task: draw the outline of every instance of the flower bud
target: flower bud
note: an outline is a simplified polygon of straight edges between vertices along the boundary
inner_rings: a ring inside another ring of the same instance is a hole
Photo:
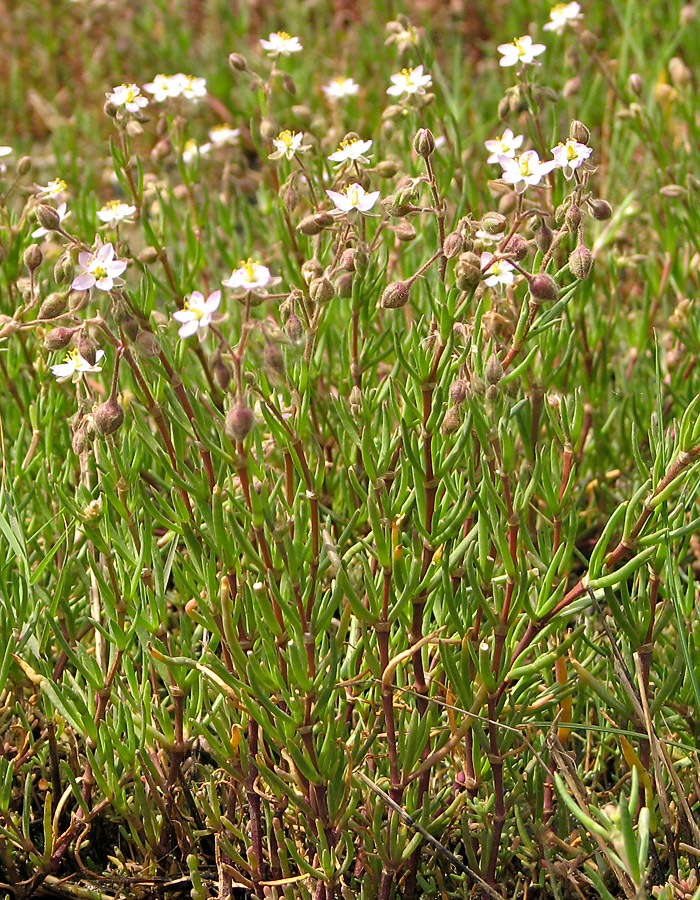
[[[454,406],[459,406],[465,401],[468,393],[468,384],[466,379],[461,378],[454,381],[451,385],[449,391],[450,400]]]
[[[155,263],[159,258],[159,252],[155,247],[147,246],[138,254],[138,260],[145,265],[149,265]]]
[[[688,84],[692,79],[692,74],[690,70],[680,57],[674,57],[669,60],[668,67],[671,79],[677,87],[682,87]]]
[[[572,203],[567,210],[564,220],[568,228],[571,233],[576,233],[581,225],[582,217],[582,213],[579,207]]]
[[[103,111],[105,115],[111,118],[116,118],[119,111],[119,107],[111,100],[107,99],[103,105]]]
[[[334,217],[327,213],[322,212],[304,217],[297,226],[297,230],[306,235],[310,236],[318,234],[334,222]]]
[[[28,156],[23,156],[18,160],[17,167],[17,174],[21,177],[27,175],[30,171],[32,167],[32,159]]]
[[[98,433],[103,436],[112,434],[120,428],[124,421],[125,415],[123,409],[115,397],[110,397],[107,401],[96,408],[93,413],[93,420]]]
[[[588,277],[593,265],[593,258],[590,250],[580,243],[569,257],[568,262],[571,273],[577,278],[584,280]]]
[[[562,90],[562,97],[567,99],[576,95],[580,92],[582,81],[580,76],[574,76],[566,81]]]
[[[54,265],[53,272],[54,280],[59,284],[64,284],[70,279],[73,274],[74,267],[69,255],[67,254],[62,254]]]
[[[324,303],[329,301],[333,298],[335,291],[332,283],[326,276],[318,278],[314,278],[309,285],[309,294],[314,303]]]
[[[415,239],[417,235],[416,230],[412,224],[406,220],[405,220],[398,223],[394,228],[394,232],[398,240],[402,242],[409,242]]]
[[[488,360],[487,361],[484,373],[487,383],[491,385],[498,384],[503,376],[504,371],[501,361],[495,352],[492,352]]]
[[[362,409],[362,390],[356,385],[354,385],[349,396],[349,404],[350,410],[354,416],[358,416]]]
[[[95,365],[96,361],[96,356],[98,347],[95,341],[83,333],[78,342],[78,353],[91,365]]]
[[[590,130],[579,120],[575,119],[571,121],[569,131],[569,138],[583,144],[588,144],[590,137]]]
[[[248,71],[247,61],[244,56],[238,53],[230,53],[228,58],[229,64],[233,70],[243,72]]]
[[[686,26],[694,22],[697,18],[698,12],[694,4],[690,3],[683,6],[680,11],[679,17],[679,21],[682,26]]]
[[[254,413],[244,402],[240,401],[231,408],[227,414],[225,422],[225,430],[228,437],[238,443],[242,442],[250,433],[254,425]]]
[[[336,291],[338,296],[343,299],[351,298],[354,278],[354,273],[345,272],[341,274],[336,280],[335,285]]]
[[[430,129],[420,128],[415,134],[413,142],[413,149],[418,155],[425,159],[431,156],[435,151],[435,139]]]
[[[588,204],[591,214],[596,220],[603,221],[610,219],[613,211],[611,205],[604,199],[599,198],[589,200]]]
[[[499,200],[498,207],[500,213],[505,214],[513,212],[517,205],[519,196],[516,191],[509,191],[501,195]]]
[[[73,335],[77,329],[59,326],[54,328],[47,332],[44,338],[43,345],[47,350],[54,351],[65,349],[68,345]]]
[[[356,252],[355,248],[348,248],[342,252],[338,264],[339,271],[354,272],[356,268]]]
[[[451,260],[458,256],[463,251],[463,239],[462,234],[458,231],[453,231],[446,236],[443,245],[443,252],[446,259]]]
[[[469,250],[468,252],[461,253],[455,268],[455,274],[460,280],[459,288],[465,290],[476,285],[481,279],[481,264],[479,256]],[[462,287],[463,283],[466,287]]]
[[[376,173],[382,178],[391,178],[395,176],[399,169],[398,163],[392,160],[381,160],[375,167]]]
[[[583,30],[580,34],[580,40],[582,45],[588,52],[592,52],[596,47],[598,43],[598,37],[592,32],[588,30]]]
[[[538,250],[545,255],[552,245],[553,237],[553,233],[543,218],[540,221],[540,226],[535,235],[535,240]]]
[[[410,282],[406,281],[399,281],[389,283],[384,290],[381,299],[380,303],[383,308],[392,309],[399,308],[405,306],[409,299],[410,289]]]
[[[139,354],[146,357],[154,357],[158,355],[160,351],[160,345],[153,332],[141,330],[137,335],[134,341],[134,346]]]
[[[265,346],[264,355],[264,361],[267,368],[276,376],[283,376],[285,369],[285,363],[282,351],[278,344],[268,340]]]
[[[135,341],[139,333],[140,329],[138,320],[130,313],[126,312],[121,322],[121,326],[124,333],[129,340]]]
[[[268,119],[263,119],[260,124],[260,133],[263,138],[267,140],[272,140],[278,134],[279,130],[275,123]]]
[[[498,116],[501,121],[506,121],[510,114],[510,99],[508,96],[504,96],[498,103],[497,112]]]
[[[304,262],[301,267],[301,273],[304,280],[307,285],[315,278],[320,277],[323,273],[324,269],[321,263],[316,259],[312,259]]]
[[[50,231],[54,231],[60,228],[61,222],[58,212],[52,207],[46,204],[40,204],[35,211],[36,218],[40,226]]]
[[[293,344],[299,344],[302,340],[304,336],[304,329],[300,320],[294,311],[292,311],[289,316],[285,324],[285,332]]]
[[[131,119],[127,121],[125,128],[127,134],[134,137],[142,134],[144,130],[142,124],[135,119]]]
[[[37,318],[43,320],[52,319],[61,315],[66,311],[67,305],[67,297],[65,293],[54,292],[48,295],[42,303],[38,312]]]
[[[86,450],[88,449],[89,443],[89,437],[85,425],[82,425],[73,432],[71,439],[72,448],[75,454],[79,456]]]
[[[85,291],[71,290],[68,294],[68,307],[71,312],[78,312],[87,304],[90,294],[89,290]]]
[[[481,220],[481,228],[488,233],[494,235],[502,234],[505,230],[507,225],[507,220],[505,216],[497,212],[487,212]]]
[[[33,243],[25,250],[23,259],[26,267],[32,274],[41,264],[43,260],[43,254],[38,244]]]
[[[506,246],[505,251],[510,257],[516,261],[522,261],[528,254],[529,248],[527,240],[520,235],[514,234]]]
[[[443,419],[440,429],[441,435],[450,435],[457,431],[461,423],[461,414],[458,406],[451,406],[447,411]]]
[[[559,297],[557,283],[551,276],[546,273],[539,273],[529,278],[529,288],[532,299],[538,303],[548,301],[556,301]]]
[[[627,82],[630,92],[639,97],[642,93],[643,89],[643,81],[641,76],[637,73],[631,73]]]
[[[287,73],[282,73],[282,82],[285,89],[289,94],[294,96],[297,92],[296,85],[292,76]]]

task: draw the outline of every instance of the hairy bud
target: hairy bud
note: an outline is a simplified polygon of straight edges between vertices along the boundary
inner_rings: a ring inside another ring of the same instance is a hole
[[[314,279],[320,277],[323,273],[324,269],[322,264],[316,259],[312,259],[304,262],[301,267],[301,273],[304,280],[307,285]]]
[[[571,273],[577,278],[584,280],[589,276],[593,265],[593,259],[591,251],[583,245],[579,244],[569,257],[568,262]]]
[[[468,393],[468,384],[466,380],[461,378],[454,381],[451,385],[449,391],[450,400],[454,406],[459,406],[465,401]]]
[[[571,233],[576,233],[580,227],[583,215],[580,208],[576,204],[571,204],[568,209],[564,218],[564,220],[568,228]]]
[[[376,173],[382,178],[391,178],[395,176],[399,169],[398,163],[392,160],[381,160],[375,167]]]
[[[413,142],[413,148],[416,153],[423,158],[426,159],[435,152],[435,139],[430,129],[420,128],[415,134]]]
[[[465,290],[477,284],[480,280],[482,275],[480,258],[474,253],[470,251],[460,254],[455,269],[455,274],[459,281],[459,285],[460,289]]]
[[[596,220],[603,221],[609,220],[613,212],[611,204],[603,199],[599,198],[589,200],[588,204],[591,214]]]
[[[33,243],[25,250],[23,258],[26,268],[32,273],[40,266],[43,260],[43,254],[41,249],[38,244]]]
[[[309,293],[312,300],[316,303],[324,303],[329,301],[333,298],[335,291],[332,282],[326,277],[320,277],[312,280],[309,286]]]
[[[458,406],[451,406],[447,411],[443,419],[440,429],[441,434],[446,435],[450,435],[457,431],[461,423],[461,414]]]
[[[63,314],[67,308],[67,297],[65,293],[54,292],[48,295],[42,303],[38,312],[37,318],[42,320],[53,319]]]
[[[586,145],[588,144],[590,137],[590,130],[579,120],[575,119],[570,122],[569,135],[570,139]]]
[[[65,349],[68,345],[73,335],[77,329],[59,326],[48,331],[44,338],[43,345],[48,350],[55,351]]]
[[[487,361],[484,372],[487,383],[491,385],[498,384],[503,376],[504,371],[501,361],[495,352],[493,352]]]
[[[545,255],[552,245],[553,237],[553,232],[548,226],[544,219],[540,219],[540,226],[535,234],[535,240],[538,250]]]
[[[58,212],[52,207],[46,204],[40,204],[37,208],[35,213],[37,221],[40,226],[50,231],[54,231],[60,228],[61,222]]]
[[[318,234],[334,222],[334,217],[327,213],[321,212],[304,217],[297,226],[297,230],[303,234],[309,236]]]
[[[276,376],[283,376],[285,369],[285,363],[283,354],[281,348],[275,343],[268,341],[265,346],[264,355],[264,361],[267,368]]]
[[[139,331],[134,341],[134,346],[139,354],[146,357],[154,357],[158,355],[160,351],[160,345],[157,339],[153,333],[149,331]]]
[[[31,171],[32,165],[32,159],[28,156],[23,156],[18,160],[17,167],[17,174],[21,177],[27,175]]]
[[[508,243],[505,250],[514,261],[522,261],[528,254],[529,248],[527,240],[519,235],[515,234]]]
[[[416,229],[414,227],[409,221],[400,221],[393,230],[398,240],[402,242],[409,242],[415,239],[417,235]]]
[[[557,284],[553,277],[545,273],[540,273],[533,276],[529,279],[529,287],[530,293],[534,301],[538,303],[549,301],[557,301],[559,294]]]
[[[300,320],[294,311],[292,311],[287,319],[285,326],[285,331],[290,340],[295,344],[299,344],[304,336],[304,329]]]
[[[225,431],[229,438],[239,443],[243,441],[249,435],[253,428],[254,424],[254,412],[243,402],[239,402],[231,408],[227,414],[225,422]]]
[[[95,365],[96,361],[96,356],[98,347],[95,341],[83,333],[78,340],[78,351],[83,358],[91,365]]]
[[[453,231],[446,236],[443,245],[443,252],[446,259],[450,260],[457,257],[462,252],[464,244],[462,234],[458,231]]]
[[[405,306],[409,299],[410,291],[410,282],[404,281],[390,282],[384,290],[380,301],[382,308],[393,309]]]
[[[244,56],[238,53],[230,53],[228,58],[229,64],[233,70],[243,72],[248,71],[247,61]]]
[[[220,355],[218,353],[213,361],[212,368],[214,379],[223,392],[227,390],[231,380],[231,370],[223,361]]]
[[[507,220],[505,216],[497,212],[493,211],[485,214],[481,220],[481,228],[488,233],[494,235],[501,234],[504,232],[507,225]]]
[[[96,408],[93,413],[93,420],[98,433],[104,436],[112,434],[120,428],[124,421],[125,415],[122,407],[115,397],[110,397],[107,401]]]
[[[336,280],[335,285],[337,294],[341,298],[346,299],[351,297],[352,293],[354,274],[349,272],[341,274]]]

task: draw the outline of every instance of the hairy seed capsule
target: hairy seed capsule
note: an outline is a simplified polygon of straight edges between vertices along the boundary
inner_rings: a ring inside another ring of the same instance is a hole
[[[412,224],[406,220],[405,220],[398,223],[394,229],[394,232],[398,240],[405,243],[409,242],[415,239],[417,235],[416,230]]]
[[[50,231],[54,231],[60,228],[61,221],[58,212],[52,207],[46,204],[40,204],[35,211],[36,218],[40,226]]]
[[[404,281],[392,282],[385,288],[380,301],[383,308],[392,309],[399,308],[405,306],[409,299],[410,289],[410,282]]]
[[[223,361],[219,355],[214,361],[212,366],[214,378],[216,382],[223,392],[227,390],[231,380],[231,372],[228,366]]]
[[[564,220],[568,228],[571,233],[576,233],[581,223],[583,216],[580,208],[576,205],[572,204],[567,211]]]
[[[459,427],[461,423],[461,414],[458,406],[452,406],[447,411],[443,419],[440,429],[441,434],[446,435],[453,434]]]
[[[517,261],[522,261],[528,254],[529,249],[527,240],[521,236],[516,234],[509,240],[506,250],[510,257]]]
[[[324,303],[329,301],[333,298],[335,291],[332,282],[326,277],[320,277],[312,280],[309,286],[309,293],[312,300],[316,303]]]
[[[505,216],[497,212],[493,211],[487,213],[483,216],[480,224],[482,229],[488,233],[494,235],[501,234],[504,232],[507,225],[507,220]]]
[[[30,272],[34,272],[41,264],[43,260],[43,254],[38,244],[33,243],[25,250],[23,259],[25,265]]]
[[[264,354],[264,361],[266,366],[274,375],[279,376],[284,375],[285,367],[284,357],[280,347],[276,344],[272,342],[268,342],[265,347]]]
[[[38,312],[37,318],[44,320],[56,318],[64,313],[67,307],[67,298],[65,293],[54,292],[48,295],[42,303]]]
[[[353,273],[346,272],[341,274],[336,280],[335,285],[336,290],[339,297],[345,299],[350,298],[352,295],[354,277]]]
[[[589,249],[582,245],[580,245],[570,254],[568,262],[571,273],[578,279],[585,280],[589,275],[593,265],[593,259],[592,254]]]
[[[592,199],[588,201],[588,206],[591,212],[591,214],[596,220],[605,221],[611,218],[613,212],[612,207],[608,201],[599,198],[597,199]]]
[[[139,333],[140,329],[139,323],[135,316],[127,312],[122,319],[121,326],[125,334],[130,341],[135,341]]]
[[[104,436],[112,434],[120,428],[124,421],[125,415],[123,409],[115,397],[110,397],[106,402],[98,406],[93,413],[93,420],[98,433]]]
[[[455,269],[455,274],[460,281],[460,289],[467,289],[477,284],[481,278],[481,265],[480,258],[474,253],[470,251],[460,254]],[[466,284],[468,288],[463,288],[461,284]]]
[[[502,378],[504,370],[501,361],[495,352],[492,353],[487,361],[484,372],[487,383],[491,385],[498,384]]]
[[[44,338],[43,344],[46,349],[53,351],[65,349],[68,345],[73,335],[77,329],[64,327],[59,326],[48,331]]]
[[[443,252],[446,259],[450,260],[457,257],[462,252],[464,243],[462,235],[459,231],[453,231],[447,235],[443,244]]]
[[[250,433],[254,425],[254,413],[245,403],[239,402],[229,410],[226,417],[225,424],[225,431],[229,438],[239,443],[243,441]]]
[[[28,156],[23,156],[18,160],[17,167],[17,174],[21,177],[27,175],[30,171],[32,167],[32,159]]]
[[[454,406],[460,406],[466,399],[468,392],[469,385],[466,379],[461,378],[454,381],[451,385],[449,391],[450,400]]]
[[[157,339],[153,333],[148,331],[139,331],[134,341],[134,346],[139,354],[146,357],[154,357],[158,355],[160,351],[160,345]]]
[[[376,165],[375,170],[381,178],[393,178],[397,173],[399,168],[398,163],[392,160],[382,160]]]
[[[542,254],[546,254],[552,245],[553,237],[553,233],[546,223],[544,219],[541,219],[539,228],[535,234],[535,242],[538,249]]]
[[[293,344],[299,344],[303,338],[304,334],[304,329],[302,324],[296,313],[292,311],[289,316],[285,324],[285,332]]]
[[[95,341],[83,334],[78,341],[78,353],[91,365],[95,365],[96,361],[96,356],[98,347]]]
[[[547,301],[556,301],[558,298],[558,287],[553,277],[545,273],[540,273],[530,278],[529,283],[530,292],[533,300],[539,303]]]

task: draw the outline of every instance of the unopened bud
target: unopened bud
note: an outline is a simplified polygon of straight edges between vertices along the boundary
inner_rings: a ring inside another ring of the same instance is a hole
[[[450,260],[455,258],[462,252],[464,244],[462,234],[456,230],[447,235],[443,244],[443,252],[446,259]]]
[[[582,213],[580,208],[576,205],[572,203],[567,210],[564,220],[568,228],[571,233],[576,233],[580,226],[582,219]]]
[[[504,232],[507,225],[507,220],[505,216],[500,213],[493,211],[485,214],[481,220],[481,228],[488,233],[495,235],[501,234]]]
[[[568,261],[570,272],[578,279],[585,280],[589,275],[593,265],[593,256],[589,249],[580,244],[570,255]]]
[[[643,81],[641,76],[637,73],[631,73],[627,82],[630,92],[639,97],[642,93],[643,89]]]
[[[692,79],[692,74],[689,68],[680,57],[674,57],[669,60],[668,67],[671,79],[676,86],[682,87],[688,84]]]
[[[611,205],[606,200],[598,198],[589,200],[588,204],[591,214],[596,220],[603,221],[610,219],[613,211]]]
[[[95,366],[98,346],[97,346],[96,342],[86,335],[82,334],[78,342],[78,353],[91,365]]]
[[[598,37],[592,32],[588,30],[583,30],[579,35],[581,43],[588,52],[592,52],[596,47],[598,43]]]
[[[229,64],[233,70],[244,72],[248,70],[247,62],[244,56],[238,53],[230,53],[228,58]]]
[[[356,268],[356,250],[353,248],[349,248],[343,251],[338,262],[338,269],[341,271],[354,272]]]
[[[354,416],[358,416],[362,408],[362,393],[360,388],[356,385],[354,385],[349,396],[349,403],[350,409]]]
[[[56,262],[53,269],[54,280],[59,284],[64,284],[70,279],[73,273],[73,264],[69,255],[63,254]]]
[[[395,176],[399,169],[398,163],[392,160],[381,160],[375,167],[376,173],[382,178],[391,178]]]
[[[502,363],[497,354],[493,352],[487,361],[484,372],[487,383],[491,385],[499,384],[504,372]]]
[[[301,104],[296,104],[291,107],[291,112],[295,118],[301,121],[302,123],[307,124],[311,121],[313,115],[311,110],[308,106]]]
[[[21,177],[27,175],[31,171],[32,165],[32,159],[28,156],[23,156],[18,160],[17,167],[17,174]]]
[[[263,119],[260,124],[260,133],[263,138],[267,140],[271,140],[276,137],[279,131],[278,127],[276,126],[274,122],[268,119]]]
[[[160,345],[157,339],[153,333],[149,331],[139,331],[134,341],[134,346],[139,354],[146,357],[154,357],[158,355],[160,351]]]
[[[119,111],[119,107],[111,100],[107,99],[103,105],[103,111],[105,115],[111,118],[116,118]]]
[[[243,441],[249,435],[253,428],[254,424],[254,413],[245,403],[239,402],[229,410],[226,417],[225,424],[225,431],[229,438],[239,443]]]
[[[498,103],[497,112],[498,116],[501,121],[506,121],[510,114],[510,99],[508,96],[504,96]]]
[[[545,255],[552,245],[553,237],[553,233],[546,223],[544,219],[541,219],[540,226],[535,235],[535,240],[538,250]]]
[[[306,284],[309,284],[313,279],[321,276],[324,270],[323,265],[316,259],[312,259],[304,262],[301,267],[301,274]]]
[[[435,152],[435,139],[430,129],[420,128],[415,134],[413,142],[413,148],[416,153],[423,158],[426,159]]]
[[[465,401],[468,393],[468,384],[465,378],[461,378],[454,381],[451,385],[449,391],[450,400],[454,406],[459,406]]]
[[[104,436],[112,434],[120,428],[124,421],[125,415],[122,407],[115,397],[110,397],[107,401],[96,408],[93,413],[93,420],[98,433]]]
[[[296,95],[297,90],[296,85],[292,76],[287,73],[283,73],[282,78],[282,82],[285,89],[288,93],[292,95]]]
[[[312,300],[316,303],[324,303],[329,301],[333,298],[335,291],[332,282],[326,277],[320,277],[312,280],[309,286],[309,294]]]
[[[527,240],[520,235],[516,234],[512,236],[505,249],[509,256],[516,261],[522,261],[528,254],[529,248]]]
[[[217,355],[213,362],[212,368],[214,379],[223,392],[227,390],[231,380],[231,373],[230,369],[223,361],[220,355]]]
[[[306,235],[310,236],[318,234],[334,222],[334,217],[327,213],[322,212],[304,217],[297,226],[297,230]]]
[[[443,419],[440,429],[441,434],[446,435],[450,435],[457,431],[461,423],[461,414],[458,406],[451,406],[447,411]]]
[[[680,9],[679,20],[681,25],[686,26],[696,21],[698,13],[694,4],[686,4]]]
[[[30,272],[34,272],[41,264],[43,260],[43,254],[38,244],[33,243],[25,250],[23,259],[25,265]]]
[[[566,81],[562,90],[562,97],[567,99],[576,95],[580,92],[582,81],[580,76],[574,76]]]
[[[351,298],[353,288],[354,274],[349,272],[341,274],[336,280],[335,285],[338,296],[343,299]]]
[[[88,302],[90,294],[89,290],[85,291],[71,290],[68,294],[68,309],[73,313],[80,311]]]
[[[300,320],[294,311],[292,311],[289,316],[285,324],[285,332],[294,345],[300,343],[304,335],[304,329]]]
[[[58,212],[52,207],[46,204],[40,204],[37,208],[35,214],[39,225],[49,231],[54,231],[60,228],[61,222]]]
[[[410,282],[406,281],[396,281],[387,285],[383,292],[380,303],[383,308],[392,309],[399,308],[405,306],[409,299],[410,291]]]
[[[77,329],[64,327],[59,326],[48,331],[44,338],[43,345],[48,350],[55,351],[65,349],[68,345],[73,335]]]
[[[43,320],[53,319],[63,314],[67,308],[67,298],[65,293],[54,292],[48,295],[42,303],[38,312],[37,318]]]
[[[270,341],[266,343],[264,353],[264,361],[267,368],[276,376],[280,376],[284,375],[285,367],[284,357],[281,349],[278,345]]]
[[[530,293],[534,301],[538,303],[549,301],[557,301],[559,294],[557,284],[553,277],[545,273],[539,273],[529,278],[529,287]]]
[[[482,275],[480,258],[475,253],[469,251],[459,255],[455,270],[455,274],[459,280],[459,285],[460,289],[465,290],[477,284],[480,280]]]
[[[575,119],[570,122],[569,135],[570,139],[583,144],[587,145],[590,138],[590,130],[579,120]]]
[[[136,340],[140,330],[140,326],[138,321],[135,316],[127,312],[122,319],[121,326],[127,338],[133,342]]]
[[[404,220],[395,225],[394,232],[398,240],[402,242],[409,242],[415,239],[417,235],[416,229],[411,223],[406,220]]]

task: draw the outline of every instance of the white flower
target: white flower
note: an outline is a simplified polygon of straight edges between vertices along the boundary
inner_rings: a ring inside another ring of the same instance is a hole
[[[574,170],[580,166],[593,152],[591,148],[584,144],[569,138],[563,143],[559,143],[556,147],[552,148],[554,159],[556,166],[562,168],[564,176],[567,180],[573,176]]]
[[[210,141],[214,146],[231,145],[238,144],[240,137],[240,129],[233,128],[226,124],[219,124],[210,129],[209,134]]]
[[[123,107],[126,112],[131,113],[136,113],[141,109],[148,105],[148,99],[141,95],[140,88],[134,84],[121,84],[105,94],[107,98],[115,107]]]
[[[550,21],[542,27],[544,31],[552,31],[558,34],[562,33],[567,25],[582,19],[580,3],[576,2],[570,2],[568,3],[557,3],[550,11]]]
[[[399,96],[404,93],[409,95],[414,94],[424,94],[427,88],[432,86],[432,75],[423,73],[423,65],[420,65],[412,69],[404,68],[398,73],[391,75],[392,84],[386,91],[387,94],[394,96]]]
[[[283,31],[270,33],[268,40],[261,39],[260,43],[270,56],[287,56],[291,54],[302,50],[302,46],[299,41],[298,37],[292,36]]]
[[[508,183],[512,184],[518,193],[522,193],[530,185],[537,185],[546,174],[556,167],[556,162],[553,160],[546,162],[541,161],[538,154],[535,150],[529,150],[514,159],[504,156],[499,156],[499,162],[503,170],[501,178]]]
[[[57,199],[61,198],[66,194],[67,190],[66,182],[59,178],[57,178],[48,182],[46,186],[42,187],[40,185],[36,197],[42,199]]]
[[[183,323],[178,331],[178,335],[183,339],[195,334],[199,330],[204,332],[212,322],[213,315],[218,308],[221,300],[221,290],[215,290],[205,299],[200,291],[194,291],[185,299],[183,309],[174,313],[173,318],[177,321]]]
[[[516,154],[516,150],[522,145],[524,138],[522,135],[514,135],[512,129],[506,128],[500,138],[485,141],[485,147],[490,153],[486,163],[497,163],[500,156],[505,156],[510,158],[514,158]]]
[[[71,212],[67,210],[67,204],[64,202],[57,207],[56,211],[59,217],[59,222],[61,223],[71,215]],[[33,231],[31,236],[34,238],[42,237],[50,233],[50,230],[45,228],[42,226]]]
[[[363,141],[358,138],[352,138],[341,142],[337,151],[329,155],[328,159],[340,165],[349,161],[354,161],[366,164],[370,163],[368,157],[365,155],[372,145],[372,140]]]
[[[185,144],[183,148],[182,157],[184,163],[187,164],[191,163],[201,156],[207,155],[211,149],[211,144],[209,143],[198,145],[194,139],[189,139]]]
[[[273,283],[273,279],[269,269],[256,260],[250,258],[245,261],[241,261],[238,269],[234,270],[229,278],[222,281],[223,285],[237,290],[252,291],[256,291],[268,287]]]
[[[156,102],[162,102],[178,95],[179,91],[177,83],[173,80],[174,76],[169,76],[162,74],[157,74],[152,82],[144,84],[144,89],[153,95]]]
[[[80,251],[77,262],[84,271],[73,280],[71,287],[76,290],[88,290],[94,286],[103,291],[109,291],[122,280],[118,278],[125,270],[127,266],[126,260],[114,259],[115,252],[112,243],[106,243],[95,252]]]
[[[9,147],[10,146],[2,145],[4,146],[0,146],[0,157],[4,157],[11,154],[13,152],[13,148]]]
[[[321,88],[329,100],[334,101],[341,100],[357,94],[360,86],[352,78],[336,77]]]
[[[68,352],[64,359],[64,363],[55,364],[50,367],[53,373],[57,378],[58,382],[64,382],[70,380],[74,382],[78,382],[83,374],[100,372],[103,368],[97,365],[104,355],[104,351],[99,348],[96,352],[95,366],[91,364],[74,348]]]
[[[505,67],[512,66],[520,63],[525,64],[531,64],[535,63],[535,57],[546,50],[546,46],[542,44],[533,44],[532,38],[528,35],[514,39],[512,43],[501,44],[497,48],[498,52],[502,54],[502,58],[499,62],[500,66]]]
[[[272,142],[275,148],[274,152],[269,154],[269,158],[275,160],[283,157],[290,160],[294,157],[296,153],[302,153],[309,149],[309,145],[302,145],[303,133],[299,132],[292,132],[289,130],[284,130],[278,134],[277,138],[274,138]]]
[[[330,190],[326,190],[326,194],[331,198],[337,208],[331,212],[332,215],[341,215],[355,211],[366,214],[374,207],[380,195],[379,191],[372,192],[368,193],[360,184],[353,183],[342,193]]]
[[[206,96],[207,92],[205,78],[179,73],[170,77],[173,84],[171,88],[172,96],[181,96],[187,100],[197,100]]]
[[[500,259],[494,259],[494,255],[488,252],[482,252],[480,259],[483,274],[488,277],[484,279],[486,286],[494,286],[498,284],[503,284],[507,285],[513,283],[515,276],[513,270],[513,265],[508,261]]]
[[[110,200],[95,214],[102,222],[114,225],[129,220],[136,212],[136,206],[126,204],[118,200]]]
[[[484,245],[491,245],[500,241],[504,236],[505,232],[493,234],[484,230],[479,229],[475,233],[474,237]]]

